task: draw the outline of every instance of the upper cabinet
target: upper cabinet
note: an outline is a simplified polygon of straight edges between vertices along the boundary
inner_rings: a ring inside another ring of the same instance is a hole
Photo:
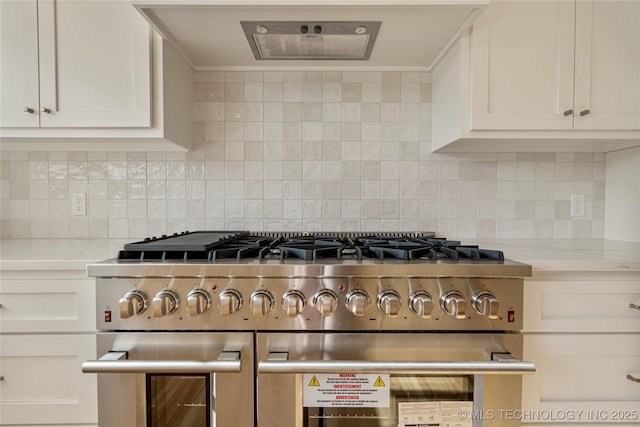
[[[144,19],[125,1],[103,2],[36,0],[11,0],[1,2],[2,24],[2,127],[147,127],[151,125],[151,63],[150,30]]]
[[[588,2],[578,1],[576,5],[576,32],[574,96],[574,129],[586,129],[640,130],[640,3],[636,1],[596,1]]]
[[[495,2],[488,14],[481,16],[470,37],[471,85],[474,91],[471,96],[470,130],[540,129],[545,130],[573,128],[574,34],[574,2],[559,1],[509,2]]]
[[[526,151],[607,151],[640,144],[640,2],[616,1],[507,1],[493,2],[477,20],[470,31],[447,55],[433,72],[433,149],[443,151],[493,150]]]
[[[0,3],[0,126],[39,127],[38,48],[37,1],[6,1]]]
[[[30,148],[55,149],[56,142],[62,143],[66,149],[106,149],[111,144],[123,146],[121,138],[130,138],[148,148],[157,147],[160,141],[174,147],[191,145],[189,131],[174,132],[181,139],[169,140],[173,120],[165,121],[165,110],[173,108],[168,103],[178,103],[182,109],[188,98],[192,102],[190,89],[186,94],[166,93],[163,83],[165,66],[172,67],[165,56],[181,62],[177,55],[172,55],[160,39],[156,40],[146,20],[127,1],[35,0],[4,0],[0,2],[1,38],[0,88],[1,92],[0,129],[3,149],[26,149]],[[183,70],[176,85],[189,88],[192,81],[192,72],[186,64],[178,64]],[[192,128],[192,117],[178,125]]]

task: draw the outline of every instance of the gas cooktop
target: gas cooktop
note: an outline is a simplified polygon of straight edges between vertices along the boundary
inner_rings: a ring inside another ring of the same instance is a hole
[[[432,232],[402,233],[331,232],[313,233],[274,233],[238,231],[198,231],[177,233],[169,236],[153,237],[137,242],[126,244],[117,257],[118,261],[195,261],[226,262],[254,260],[259,261],[270,261],[277,260],[281,262],[297,260],[312,262],[323,260],[397,260],[412,261],[416,260],[431,261],[445,260],[485,263],[505,260],[502,251],[480,248],[475,245],[464,245],[460,241],[437,236]]]
[[[360,330],[425,330],[423,319],[435,318],[427,328],[441,330],[508,330],[521,328],[511,313],[516,313],[522,305],[522,278],[531,275],[531,266],[505,259],[502,252],[463,244],[459,241],[438,236],[431,232],[403,233],[375,232],[326,232],[314,233],[292,232],[198,231],[151,238],[126,244],[116,258],[87,266],[88,275],[97,278],[98,307],[108,313],[108,320],[99,319],[101,329],[147,330],[155,328],[200,330],[210,328],[225,330],[239,328],[285,330],[305,329]],[[110,310],[119,306],[120,316],[112,320]],[[469,316],[465,307],[474,303],[474,314]]]

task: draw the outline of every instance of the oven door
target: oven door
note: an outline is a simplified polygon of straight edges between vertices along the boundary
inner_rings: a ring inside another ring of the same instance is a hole
[[[520,426],[516,410],[521,409],[521,374],[535,372],[534,364],[519,361],[523,352],[521,334],[448,333],[262,333],[257,335],[258,378],[257,383],[258,427],[352,427],[378,427],[419,426],[432,424],[466,426]]]
[[[99,360],[83,362],[83,373],[98,373],[98,394],[99,426],[104,427],[199,427],[222,426],[254,427],[254,404],[253,335],[249,333],[153,332],[98,333],[98,354],[104,354]]]

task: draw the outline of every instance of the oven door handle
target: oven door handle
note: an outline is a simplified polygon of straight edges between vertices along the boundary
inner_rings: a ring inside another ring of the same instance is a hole
[[[221,352],[217,360],[131,360],[127,359],[128,355],[127,351],[110,351],[104,355],[98,360],[92,360],[83,362],[82,367],[82,372],[87,373],[112,373],[116,374],[129,373],[180,373],[184,374],[191,373],[218,373],[241,372],[241,361],[240,352],[230,351]]]
[[[492,354],[492,361],[373,361],[351,360],[288,360],[288,354],[279,352],[270,353],[269,358],[258,362],[258,373],[267,374],[302,374],[307,373],[322,374],[355,373],[379,373],[424,375],[436,374],[440,375],[505,374],[518,375],[534,373],[536,369],[533,363],[518,360],[509,353]]]

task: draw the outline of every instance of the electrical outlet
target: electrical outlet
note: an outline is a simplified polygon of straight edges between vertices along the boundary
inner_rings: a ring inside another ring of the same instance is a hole
[[[86,193],[71,193],[71,212],[73,216],[87,216],[86,203]]]
[[[579,194],[571,195],[571,217],[583,217],[585,214],[585,195]]]

